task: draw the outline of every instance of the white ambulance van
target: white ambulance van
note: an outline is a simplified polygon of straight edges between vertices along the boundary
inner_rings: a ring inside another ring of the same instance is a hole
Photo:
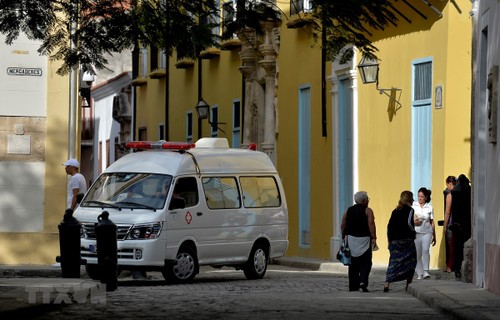
[[[283,256],[288,246],[288,215],[285,195],[279,175],[269,157],[264,153],[248,149],[230,149],[226,138],[202,138],[195,144],[179,142],[130,142],[127,147],[144,151],[131,153],[121,158],[107,168],[92,185],[73,215],[82,223],[81,257],[87,260],[86,271],[91,278],[98,279],[98,268],[95,227],[99,215],[106,210],[109,214],[109,219],[117,225],[118,270],[161,271],[167,282],[178,283],[191,281],[199,271],[199,266],[206,265],[216,267],[229,266],[243,271],[247,279],[259,279],[265,275],[269,259]]]

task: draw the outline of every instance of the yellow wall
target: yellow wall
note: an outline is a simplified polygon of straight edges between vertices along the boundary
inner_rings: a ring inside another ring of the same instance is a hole
[[[427,187],[432,190],[432,203],[436,221],[443,219],[443,192],[446,176],[464,173],[470,177],[470,94],[471,76],[470,55],[471,23],[466,13],[468,6],[462,0],[461,7],[464,13],[460,15],[450,3],[445,9],[443,18],[435,22],[429,31],[413,32],[400,36],[388,38],[374,43],[379,50],[378,56],[380,60],[379,87],[386,88],[393,86],[403,89],[401,98],[402,108],[394,113],[388,111],[389,99],[375,90],[375,84],[364,85],[358,80],[359,98],[359,189],[368,191],[371,199],[370,205],[375,212],[380,250],[374,254],[374,264],[385,265],[388,259],[386,228],[391,212],[397,204],[401,191],[411,189],[411,126],[412,62],[416,59],[431,57],[433,64],[432,148],[432,185]],[[436,225],[437,245],[431,249],[431,268],[444,267],[444,257],[443,228]],[[443,85],[443,109],[434,109],[434,89],[436,85]]]
[[[219,114],[219,126],[225,133],[219,130],[219,137],[227,137],[231,145],[232,137],[232,106],[233,100],[241,100],[242,76],[238,69],[240,64],[239,57],[239,49],[229,51],[221,50],[220,56],[210,59],[202,59],[202,98],[211,106],[218,106]],[[198,101],[198,61],[192,67],[185,69],[176,68],[177,61],[174,55],[170,60],[170,74],[169,89],[170,93],[169,108],[169,140],[186,141],[186,113],[190,111],[193,113],[193,141],[197,141],[198,133],[198,119],[195,108]],[[148,127],[148,140],[158,140],[158,125],[165,122],[165,84],[166,78],[156,79],[147,78],[147,85],[138,87],[138,99],[137,103],[139,107],[136,128]],[[210,131],[208,120],[202,120],[202,136],[210,136]]]
[[[319,46],[314,46],[310,36],[312,31],[308,28],[287,29],[285,19],[280,31],[281,35],[280,50],[277,58],[279,67],[278,88],[278,101],[277,108],[279,116],[279,121],[277,141],[277,165],[284,184],[289,211],[289,248],[287,252],[287,256],[297,256],[329,258],[329,244],[333,229],[332,206],[332,153],[331,116],[331,101],[329,92],[327,92],[327,137],[322,137],[321,114],[321,50]],[[308,248],[299,246],[298,187],[298,124],[299,88],[309,85],[311,92],[311,167],[310,212],[311,244]],[[331,69],[331,62],[326,62],[327,76]]]

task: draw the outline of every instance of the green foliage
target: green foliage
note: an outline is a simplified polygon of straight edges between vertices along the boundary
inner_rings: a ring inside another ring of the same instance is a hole
[[[19,36],[20,32],[25,33],[30,40],[38,40],[43,39],[44,35],[48,32],[56,20],[57,11],[52,8],[49,0],[30,1],[22,0],[0,0],[0,32],[6,35],[6,42],[9,44]]]
[[[236,0],[236,5],[232,5],[229,1],[223,8],[223,28],[222,39],[229,39],[240,30],[244,28],[250,28],[254,29],[259,33],[262,31],[261,22],[268,21],[273,21],[280,20],[280,12],[272,0],[254,1]]]
[[[41,41],[39,53],[64,62],[58,73],[67,74],[72,67],[79,66],[85,71],[95,72],[95,69],[105,69],[107,62],[105,55],[133,49],[137,44],[156,47],[165,51],[169,57],[176,50],[178,58],[196,58],[199,52],[209,47],[218,45],[220,38],[212,32],[220,23],[219,19],[220,15],[216,0],[0,0],[0,33],[6,34],[6,44],[11,44],[23,32],[29,39]],[[312,7],[311,15],[314,21],[312,25],[312,37],[326,48],[330,57],[339,59],[342,63],[351,59],[353,54],[352,46],[356,46],[363,54],[374,57],[377,50],[367,37],[370,33],[369,28],[382,29],[390,23],[395,24],[397,19],[389,9],[389,0],[310,0]],[[223,38],[230,38],[242,28],[252,28],[259,32],[263,21],[275,21],[281,18],[281,13],[273,0],[236,0],[236,6],[224,5]],[[73,16],[78,22],[76,29],[71,28]]]
[[[200,51],[212,46],[216,46],[218,42],[218,36],[211,31],[218,26],[217,19],[219,11],[214,0],[207,1],[179,0],[162,0],[159,6],[153,1],[146,1],[138,8],[141,24],[143,28],[145,36],[141,38],[142,43],[157,46],[155,47],[166,49],[167,54],[171,56],[174,49],[177,51],[177,57],[182,58],[186,57],[195,59]]]
[[[0,0],[0,32],[6,35],[6,43],[10,44],[24,32],[29,39],[42,41],[39,53],[64,62],[58,73],[62,75],[67,74],[71,68],[80,65],[83,70],[94,73],[96,69],[106,68],[107,61],[105,55],[133,49],[136,44],[150,45],[162,49],[170,56],[175,49],[187,56],[192,57],[205,48],[217,43],[217,38],[211,31],[213,26],[209,23],[199,24],[206,17],[218,13],[214,0],[92,0]],[[78,22],[77,27],[73,29],[71,21],[74,16]]]
[[[325,37],[322,42],[327,50],[328,55],[334,59],[338,59],[341,63],[345,63],[353,58],[353,45],[363,53],[362,54],[375,59],[375,52],[378,51],[368,38],[370,34],[369,28],[377,30],[383,30],[387,25],[391,24],[396,25],[397,19],[395,15],[389,10],[390,4],[390,0],[311,0],[312,8],[312,14],[315,20],[314,29],[315,32],[313,36],[319,39],[324,27]]]

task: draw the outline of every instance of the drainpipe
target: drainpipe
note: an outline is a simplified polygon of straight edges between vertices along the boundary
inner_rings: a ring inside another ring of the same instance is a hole
[[[68,140],[68,158],[75,158],[76,144],[76,121],[77,97],[76,93],[77,87],[77,76],[78,74],[75,66],[70,68],[69,81],[69,117]],[[73,40],[73,36],[76,32],[77,26],[78,0],[72,0],[71,4],[72,8],[70,26],[70,51],[74,51],[76,45]]]
[[[322,137],[327,137],[327,119],[326,102],[326,70],[326,50],[325,46],[326,42],[326,30],[325,26],[326,16],[326,11],[322,15],[323,20],[322,27],[322,37],[321,60],[321,117],[322,133]]]

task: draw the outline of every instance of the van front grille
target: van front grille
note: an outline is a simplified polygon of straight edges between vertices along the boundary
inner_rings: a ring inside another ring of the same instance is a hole
[[[87,239],[95,240],[96,238],[95,227],[97,223],[82,223],[82,237],[86,238]],[[132,226],[132,225],[117,224],[117,240],[125,240]]]

